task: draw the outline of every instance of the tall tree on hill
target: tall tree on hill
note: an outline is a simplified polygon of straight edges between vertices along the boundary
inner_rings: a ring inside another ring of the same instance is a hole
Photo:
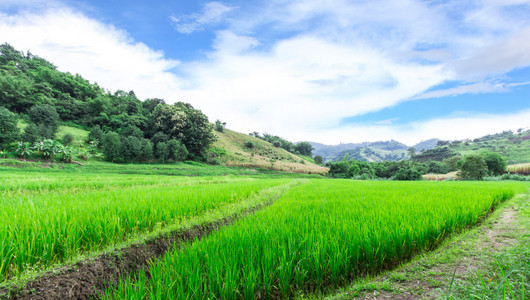
[[[181,141],[186,147],[190,154],[196,157],[204,157],[207,148],[215,139],[213,132],[213,125],[208,122],[208,118],[199,110],[193,108],[189,103],[178,102],[172,105],[160,105],[156,106],[153,112],[153,116],[155,121],[155,126],[157,130],[166,134],[170,137]]]

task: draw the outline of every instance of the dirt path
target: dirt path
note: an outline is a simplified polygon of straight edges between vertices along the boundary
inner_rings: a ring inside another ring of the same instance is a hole
[[[479,227],[455,239],[436,251],[429,253],[398,269],[384,274],[374,279],[361,282],[354,285],[348,291],[333,295],[330,299],[439,299],[452,288],[454,282],[460,281],[464,282],[488,261],[497,253],[511,247],[518,246],[519,240],[515,237],[523,235],[525,230],[517,221],[518,211],[513,203],[500,209],[500,211],[487,220]]]

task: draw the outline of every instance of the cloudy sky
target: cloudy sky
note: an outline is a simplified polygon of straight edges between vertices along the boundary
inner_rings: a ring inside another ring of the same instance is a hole
[[[168,102],[185,101],[202,110],[212,120],[219,119],[226,122],[228,128],[245,133],[254,131],[271,133],[295,141],[309,140],[331,144],[396,139],[410,145],[428,138],[455,139],[472,138],[509,129],[530,127],[530,0],[445,1],[441,0],[305,0],[295,1],[273,0],[261,1],[113,0],[0,0],[0,43],[6,42],[23,51],[29,51],[54,63],[60,70],[79,74],[109,90],[134,90],[139,98],[163,98]]]

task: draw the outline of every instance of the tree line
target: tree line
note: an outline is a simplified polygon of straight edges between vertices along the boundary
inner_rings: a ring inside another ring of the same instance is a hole
[[[89,142],[94,142],[108,161],[133,162],[155,158],[161,161],[190,159],[197,160],[204,160],[208,148],[215,138],[212,132],[213,125],[209,123],[207,116],[187,103],[181,102],[167,105],[163,99],[153,98],[140,101],[133,91],[125,92],[120,90],[112,93],[78,75],[58,71],[53,64],[40,57],[18,51],[8,44],[1,44],[0,49],[0,109],[0,148],[3,152],[18,141],[31,144],[48,139],[53,140],[60,124],[81,128],[90,131]],[[20,118],[29,124],[23,130],[19,130],[16,124]]]
[[[341,161],[328,163],[330,176],[337,178],[374,179],[378,178],[396,180],[421,180],[423,175],[428,173],[439,174],[444,174],[454,171],[460,171],[460,175],[463,179],[480,180],[487,176],[495,176],[502,175],[506,167],[506,163],[503,157],[496,152],[484,151],[480,153],[467,155],[463,157],[459,155],[455,155],[446,157],[446,151],[432,151],[432,154],[440,160],[434,160],[426,161],[424,156],[420,156],[417,161],[414,156],[409,160],[377,162],[370,162],[355,160],[349,160],[347,154]]]

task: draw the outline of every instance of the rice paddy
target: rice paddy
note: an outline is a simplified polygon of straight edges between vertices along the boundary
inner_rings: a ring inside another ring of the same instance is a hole
[[[248,178],[204,178],[194,179],[178,177],[147,177],[122,175],[102,176],[77,176],[58,174],[48,175],[44,178],[34,175],[20,174],[2,174],[0,212],[0,282],[10,277],[22,274],[27,268],[45,267],[91,251],[104,249],[108,246],[125,241],[134,236],[166,227],[219,208],[242,201],[257,194],[261,191],[287,182],[287,180],[255,180]]]
[[[527,185],[514,183],[454,182],[355,182],[347,180],[319,180],[292,189],[273,205],[216,233],[209,238],[168,253],[163,259],[153,262],[148,269],[149,280],[143,271],[138,276],[123,279],[118,286],[110,287],[103,297],[117,299],[222,299],[289,298],[299,293],[320,291],[343,284],[356,277],[390,268],[411,257],[419,251],[432,249],[447,235],[479,221],[496,205],[518,192],[526,191]]]
[[[518,193],[526,192],[530,185],[518,182],[408,182],[311,179],[216,176],[193,177],[123,174],[18,171],[0,173],[0,284],[14,280],[34,270],[43,270],[55,265],[125,244],[147,234],[160,235],[199,218],[210,214],[216,218],[239,213],[275,199],[274,203],[214,231],[210,235],[192,243],[186,243],[174,248],[159,259],[154,259],[138,273],[126,275],[114,284],[110,282],[99,297],[106,299],[278,299],[325,292],[333,288],[343,286],[355,279],[390,269],[422,252],[434,249],[449,235],[479,222],[498,204]]]

